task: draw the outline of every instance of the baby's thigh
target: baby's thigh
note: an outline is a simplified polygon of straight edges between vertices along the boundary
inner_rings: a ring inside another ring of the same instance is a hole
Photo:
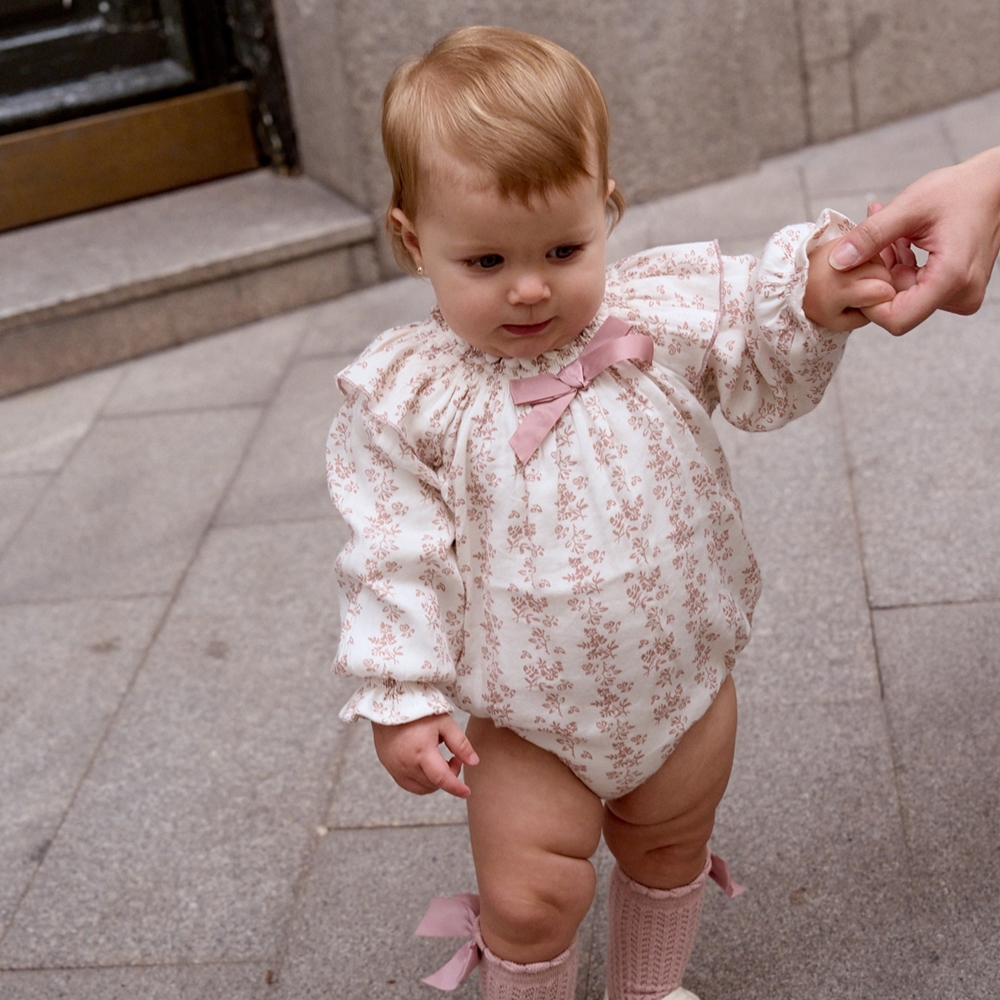
[[[590,859],[600,840],[603,810],[601,802],[557,757],[490,721],[471,718],[466,732],[480,759],[478,764],[464,769],[464,778],[472,793],[467,802],[471,842],[482,906],[482,929],[487,945],[502,957],[517,962],[545,961],[556,956],[569,944],[592,899],[596,880]]]
[[[627,874],[638,882],[659,888],[674,888],[696,878],[705,862],[707,844],[714,825],[715,812],[726,790],[732,768],[737,721],[735,684],[728,677],[706,714],[687,731],[662,767],[634,791],[606,804],[604,824],[605,840]]]

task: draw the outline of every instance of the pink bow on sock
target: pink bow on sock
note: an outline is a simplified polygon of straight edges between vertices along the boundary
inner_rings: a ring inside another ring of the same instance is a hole
[[[616,317],[608,317],[577,359],[556,373],[510,380],[511,396],[516,404],[535,404],[509,440],[517,456],[524,464],[530,459],[578,392],[589,387],[596,376],[615,363],[625,360],[652,361],[654,342],[647,334],[630,334],[631,325]]]
[[[474,936],[477,920],[480,910],[479,897],[475,894],[462,894],[447,898],[439,897],[434,898],[415,932],[416,936],[439,937],[460,937],[468,935],[469,939],[443,967],[421,981],[442,990],[453,990],[468,977],[480,962],[481,955]]]
[[[718,884],[728,897],[732,898],[746,891],[745,887],[733,881],[729,874],[727,862],[712,852],[711,856],[711,866],[709,872],[709,877]]]

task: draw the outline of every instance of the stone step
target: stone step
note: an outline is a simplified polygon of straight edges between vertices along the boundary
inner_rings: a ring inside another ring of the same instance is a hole
[[[373,219],[337,195],[306,177],[283,177],[264,169],[47,223],[0,234],[0,397],[371,285],[379,279]]]

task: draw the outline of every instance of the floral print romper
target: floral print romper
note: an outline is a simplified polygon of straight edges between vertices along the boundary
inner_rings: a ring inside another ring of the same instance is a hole
[[[661,766],[685,731],[707,710],[747,641],[760,580],[711,415],[716,411],[738,428],[756,431],[776,428],[818,404],[842,354],[847,335],[815,327],[802,312],[808,251],[850,229],[848,220],[827,210],[815,225],[789,226],[772,237],[761,259],[721,256],[717,244],[696,244],[647,250],[608,269],[604,305],[574,342],[533,359],[501,359],[484,354],[455,336],[436,309],[426,321],[387,331],[337,377],[346,400],[329,433],[327,468],[330,493],[352,533],[338,560],[342,630],[334,671],[361,679],[340,717],[396,724],[457,709],[492,720],[556,755],[600,798],[617,798],[638,786]],[[576,358],[608,316],[619,317],[654,341],[653,362],[618,362],[577,393],[533,457],[521,463],[508,441],[529,407],[513,404],[510,380],[559,370]]]

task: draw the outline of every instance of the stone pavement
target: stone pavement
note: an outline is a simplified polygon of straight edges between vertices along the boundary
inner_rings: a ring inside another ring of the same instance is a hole
[[[378,331],[428,308],[428,288],[407,279],[0,401],[0,996],[5,1000],[428,998],[438,994],[419,982],[459,944],[411,937],[429,897],[474,888],[461,804],[445,796],[409,797],[380,772],[365,727],[343,727],[335,716],[351,685],[328,674],[339,628],[332,562],[344,536],[323,490],[323,440],[338,402],[333,375]],[[987,303],[973,318],[938,315],[900,342],[871,327],[856,334],[827,397],[815,413],[774,435],[724,434],[766,583],[752,642],[738,668],[742,718],[736,767],[714,841],[750,892],[731,903],[712,891],[686,984],[708,1000],[996,998],[1000,981],[1000,414],[1000,281],[994,280]],[[616,251],[718,235],[726,252],[759,248],[772,229],[831,205],[858,217],[868,196],[886,199],[916,176],[1000,142],[999,93],[767,162],[759,172],[632,210],[613,239]],[[603,896],[584,925],[579,1000],[600,1000],[603,987]],[[459,1000],[478,996],[475,977],[453,994]]]

